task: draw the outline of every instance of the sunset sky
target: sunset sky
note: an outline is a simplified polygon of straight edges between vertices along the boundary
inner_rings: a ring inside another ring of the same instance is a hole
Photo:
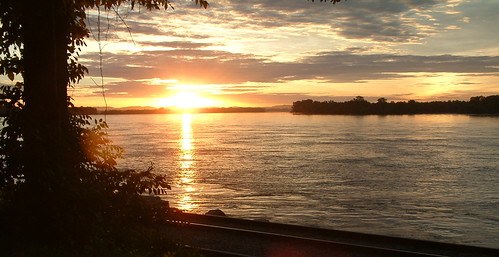
[[[372,102],[383,96],[390,101],[411,100],[423,101],[436,100],[468,100],[472,96],[499,94],[499,0],[350,0],[336,4],[296,0],[210,0],[208,9],[198,8],[189,0],[172,0],[175,10],[148,11],[144,9],[121,7],[118,11],[124,22],[113,12],[101,12],[101,39],[105,98],[110,107],[141,106],[269,106],[286,104],[305,99],[345,101],[359,95]],[[98,42],[89,38],[80,59],[91,71],[82,82],[69,92],[78,106],[104,106],[99,67]],[[88,22],[97,35],[97,11],[90,11]]]

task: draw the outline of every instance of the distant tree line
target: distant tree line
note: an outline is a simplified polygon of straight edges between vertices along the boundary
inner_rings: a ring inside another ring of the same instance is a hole
[[[294,102],[292,108],[292,113],[311,114],[331,114],[354,115],[369,115],[376,114],[380,115],[397,114],[489,114],[499,114],[499,95],[494,95],[490,96],[481,96],[471,97],[469,101],[461,101],[457,100],[424,102],[418,102],[414,100],[395,102],[394,101],[388,102],[386,98],[380,98],[374,103],[368,102],[362,96],[358,96],[348,101],[343,102],[327,101],[314,101],[310,99]]]
[[[157,114],[178,113],[179,110],[172,108],[143,109],[112,109],[105,111],[100,111],[94,107],[73,107],[69,109],[71,114],[78,115],[91,115],[106,114],[110,115],[121,114]],[[208,107],[204,108],[194,108],[189,111],[195,113],[234,113],[257,112],[266,112],[266,108],[254,107]],[[0,116],[2,113],[2,109],[0,105]]]

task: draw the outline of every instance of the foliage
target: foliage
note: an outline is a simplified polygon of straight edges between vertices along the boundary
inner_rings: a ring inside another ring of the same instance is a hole
[[[46,2],[9,0],[1,0],[0,5],[0,75],[5,75],[13,82],[19,74],[25,82],[18,82],[14,88],[5,86],[0,89],[0,113],[4,115],[0,135],[0,218],[2,255],[29,256],[121,256],[162,255],[175,248],[161,237],[161,232],[152,228],[168,220],[168,205],[143,200],[142,194],[147,193],[161,194],[170,188],[164,176],[153,173],[152,168],[140,172],[132,170],[120,171],[116,169],[116,159],[120,157],[122,150],[111,144],[106,133],[107,124],[102,120],[94,120],[84,115],[69,115],[68,108],[72,106],[67,95],[67,87],[79,82],[89,70],[77,61],[79,53],[90,33],[85,22],[87,10],[93,8],[113,9],[128,2],[132,10],[137,4],[149,10],[172,7],[168,0],[90,0]],[[206,8],[209,4],[204,0],[195,3]]]
[[[23,84],[18,84],[19,87],[10,87],[4,86],[0,88],[0,104],[4,116],[2,123],[2,128],[0,132],[0,200],[5,197],[4,194],[11,192],[13,192],[17,181],[23,180],[22,167],[22,160],[19,158],[22,151],[22,133],[19,125],[22,121],[21,111],[24,105],[22,98],[22,91],[18,88]]]
[[[294,102],[292,108],[292,112],[296,113],[313,114],[335,114],[358,115],[381,114],[379,115],[394,114],[436,114],[445,113],[468,114],[499,114],[499,95],[485,96],[472,97],[469,102],[463,101],[445,101],[419,102],[412,100],[405,102],[387,102],[386,98],[379,98],[376,103],[371,103],[365,100],[363,97],[359,96],[349,101],[344,102],[326,101],[322,102],[310,100],[311,99]]]
[[[93,120],[87,115],[73,115],[71,119],[71,129],[74,141],[72,158],[78,158],[79,165],[67,172],[72,176],[62,191],[56,191],[61,194],[40,196],[26,188],[22,159],[23,147],[23,136],[20,128],[23,121],[23,109],[24,105],[21,87],[2,86],[0,90],[0,104],[5,111],[0,136],[0,223],[3,238],[0,242],[4,253],[9,254],[9,250],[16,252],[18,256],[57,255],[56,251],[61,251],[61,256],[68,254],[77,256],[105,252],[107,256],[124,255],[144,251],[153,247],[156,251],[161,250],[163,254],[169,249],[175,249],[174,245],[166,241],[150,240],[148,244],[144,239],[150,237],[161,238],[161,233],[150,228],[169,219],[169,209],[167,203],[159,204],[144,200],[141,194],[164,194],[166,189],[171,189],[164,176],[153,173],[152,167],[140,172],[132,170],[119,171],[116,167],[116,159],[121,156],[122,149],[111,144],[106,133],[107,124],[102,120]],[[29,204],[40,200],[52,207],[50,215],[30,212],[31,208]],[[52,229],[49,231],[39,231],[40,223],[44,229]]]

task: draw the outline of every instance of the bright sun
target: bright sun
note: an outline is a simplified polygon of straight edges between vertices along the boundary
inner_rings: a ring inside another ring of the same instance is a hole
[[[199,95],[193,92],[189,91],[182,91],[177,94],[172,96],[172,97],[161,99],[159,104],[163,107],[175,107],[184,109],[204,107],[214,106],[216,103],[216,101]]]

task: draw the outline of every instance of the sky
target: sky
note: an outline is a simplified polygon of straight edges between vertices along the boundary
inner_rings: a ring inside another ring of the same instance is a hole
[[[171,0],[175,9],[150,11],[123,6],[115,11],[100,11],[100,42],[95,40],[98,35],[97,10],[89,10],[87,23],[92,30],[92,37],[86,40],[87,46],[80,55],[80,59],[89,69],[89,75],[68,92],[78,106],[108,106],[112,107],[143,106],[165,107],[172,106],[263,106],[290,105],[295,101],[306,99],[344,101],[361,95],[371,102],[383,97],[391,101],[469,100],[472,96],[499,94],[499,0],[347,0],[336,4],[296,0],[210,0],[208,9],[197,7],[192,0]],[[102,56],[102,67],[98,62]]]

